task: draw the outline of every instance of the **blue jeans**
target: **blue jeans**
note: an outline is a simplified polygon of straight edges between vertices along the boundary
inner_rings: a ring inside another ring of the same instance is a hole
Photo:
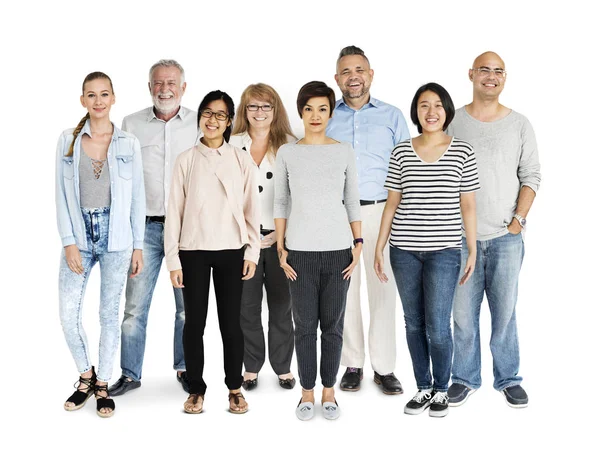
[[[461,253],[460,249],[452,248],[436,251],[407,251],[390,246],[390,262],[404,309],[407,342],[412,361],[414,374],[418,389],[431,389],[443,392],[447,391],[450,377],[452,357],[452,336],[450,324],[453,298],[459,274]],[[433,384],[430,368],[430,359],[433,373]]]
[[[474,273],[467,284],[457,287],[454,303],[454,341],[455,351],[454,355],[452,381],[475,389],[481,387],[481,361],[479,316],[484,292],[487,298],[491,316],[491,337],[490,346],[493,358],[494,389],[501,390],[521,383],[522,378],[518,376],[519,364],[519,350],[516,320],[516,308],[518,285],[518,278],[524,255],[524,246],[521,234],[514,235],[510,233],[494,239],[483,241],[477,241],[477,260]],[[467,258],[466,242],[463,238],[462,265],[463,269]]]
[[[146,225],[143,251],[144,263],[144,269],[137,277],[128,279],[126,290],[126,300],[123,321],[121,327],[121,364],[122,374],[136,381],[141,379],[146,340],[146,330],[150,306],[164,256],[164,224],[158,222],[148,221]],[[183,349],[183,329],[185,318],[182,289],[174,288],[175,305],[174,342],[174,369],[180,371],[186,371]]]
[[[97,368],[98,380],[108,382],[111,378],[113,364],[119,338],[119,304],[131,259],[132,249],[115,252],[108,252],[108,238],[110,209],[107,207],[94,209],[81,209],[86,230],[87,250],[80,250],[84,271],[81,275],[71,271],[67,264],[64,249],[61,257],[59,277],[59,309],[61,323],[65,337],[79,373],[84,373],[92,368],[86,334],[82,325],[82,309],[83,297],[92,267],[99,261],[101,273],[100,301],[99,312],[101,329],[99,347],[99,360]]]

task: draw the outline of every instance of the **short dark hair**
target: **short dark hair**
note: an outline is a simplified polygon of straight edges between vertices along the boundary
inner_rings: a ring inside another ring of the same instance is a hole
[[[415,94],[411,104],[410,116],[413,124],[417,126],[418,132],[422,134],[422,127],[419,121],[417,112],[419,96],[427,91],[431,91],[439,96],[446,114],[446,119],[442,129],[445,131],[453,119],[455,114],[455,108],[450,95],[445,88],[438,84],[433,82],[430,82],[420,87]]]
[[[297,109],[300,116],[302,119],[302,112],[304,107],[312,97],[327,97],[329,102],[330,110],[330,117],[332,117],[336,100],[334,91],[326,83],[319,81],[312,81],[305,84],[299,91],[297,99]]]
[[[347,56],[356,55],[363,56],[369,65],[370,65],[370,63],[366,55],[365,55],[363,50],[358,47],[352,45],[344,48],[340,51],[337,61],[338,64],[343,57]]]
[[[201,112],[212,102],[216,100],[222,100],[225,102],[227,109],[227,113],[229,117],[230,122],[225,131],[223,136],[225,141],[228,142],[232,132],[232,128],[233,120],[235,113],[234,103],[231,97],[225,92],[219,90],[215,90],[210,92],[204,97],[199,106],[197,114],[197,123],[199,128],[199,125],[201,116]]]

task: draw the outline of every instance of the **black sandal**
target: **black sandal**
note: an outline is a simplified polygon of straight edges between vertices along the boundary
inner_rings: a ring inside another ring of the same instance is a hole
[[[99,396],[99,392],[106,392],[108,397],[108,385],[95,385],[94,393],[96,398],[97,403],[96,407],[98,415],[103,418],[107,418],[112,416],[114,414],[115,406],[114,400],[110,398]],[[103,408],[109,408],[110,410],[107,414],[100,411]]]
[[[73,385],[76,389],[74,393],[67,399],[64,405],[64,409],[67,411],[74,411],[79,409],[83,407],[88,399],[94,394],[94,388],[96,381],[96,374],[93,366],[92,368],[92,376],[89,378],[84,378],[80,376],[78,381]],[[79,389],[83,386],[87,386],[87,391]],[[73,406],[67,406],[66,403],[73,403]]]

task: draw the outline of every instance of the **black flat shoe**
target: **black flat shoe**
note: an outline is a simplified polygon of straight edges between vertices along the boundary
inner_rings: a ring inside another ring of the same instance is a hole
[[[177,374],[177,380],[182,386],[183,390],[187,393],[189,393],[190,389],[188,376],[186,371],[185,371],[180,374],[182,375]]]
[[[123,374],[108,390],[108,394],[111,396],[119,396],[124,394],[129,391],[141,387],[141,381],[136,381],[129,379]]]
[[[258,383],[258,376],[257,378],[250,380],[244,380],[242,384],[242,386],[245,390],[249,391],[254,389],[257,387]]]
[[[289,379],[283,379],[279,378],[279,385],[281,388],[290,390],[293,389],[296,383],[295,377],[294,379],[293,377]]]
[[[402,386],[400,382],[393,373],[385,375],[381,375],[376,372],[374,374],[374,382],[378,385],[382,387],[384,394],[393,395],[402,394],[403,390]]]

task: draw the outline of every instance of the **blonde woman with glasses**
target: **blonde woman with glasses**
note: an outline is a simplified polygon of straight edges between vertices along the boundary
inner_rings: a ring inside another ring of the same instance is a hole
[[[276,248],[273,212],[275,157],[280,146],[296,139],[292,134],[288,116],[279,95],[271,86],[261,83],[248,86],[243,92],[238,109],[230,143],[248,152],[258,167],[258,188],[260,203],[260,220],[261,250],[256,272],[253,278],[244,282],[240,320],[244,336],[244,363],[245,369],[243,386],[247,391],[256,388],[258,384],[258,374],[265,361],[265,340],[261,317],[263,293],[263,285],[266,290],[269,313],[268,330],[268,343],[269,361],[274,371],[278,376],[279,386],[284,389],[292,389],[295,385],[295,380],[290,370],[294,341],[291,302],[286,276],[279,264]]]

